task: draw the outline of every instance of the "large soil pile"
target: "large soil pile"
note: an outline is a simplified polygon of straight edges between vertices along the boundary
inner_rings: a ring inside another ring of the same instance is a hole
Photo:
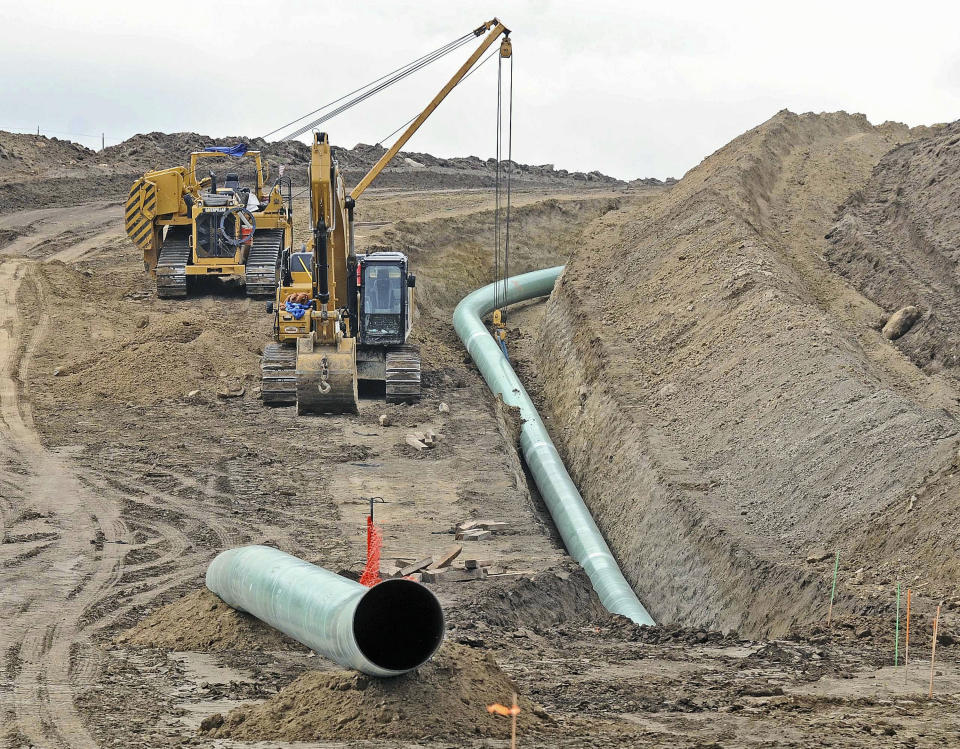
[[[490,655],[462,646],[448,643],[425,665],[413,672],[391,679],[377,679],[353,672],[308,672],[265,702],[235,709],[226,716],[214,715],[202,725],[209,737],[251,740],[306,741],[320,739],[357,739],[398,738],[421,739],[484,736],[503,737],[509,735],[509,719],[488,714],[487,706],[494,703],[508,704],[517,688]],[[518,723],[522,730],[527,731],[541,724],[545,715],[525,699],[521,699]]]
[[[854,539],[879,513],[908,498],[930,473],[950,464],[957,443],[954,393],[907,365],[875,328],[878,310],[831,272],[822,256],[837,206],[868,179],[872,168],[890,148],[922,134],[893,123],[872,127],[862,115],[780,113],[709,157],[672,189],[647,205],[608,214],[593,224],[584,247],[572,258],[551,299],[543,325],[539,355],[541,385],[570,468],[635,588],[657,620],[768,634],[822,616],[831,563],[819,552],[840,547],[846,564],[855,565],[863,551]]]
[[[18,177],[51,173],[89,162],[95,157],[95,152],[79,144],[66,140],[0,131],[0,166],[2,173],[0,180],[5,181]]]
[[[284,173],[298,189],[305,187],[310,148],[301,142],[268,141],[243,136],[214,138],[191,132],[138,134],[116,145],[95,151],[71,142],[43,136],[23,135],[0,131],[0,215],[19,209],[78,203],[95,197],[122,199],[127,193],[130,183],[146,171],[188,164],[190,153],[212,145],[223,146],[244,142],[253,150],[260,150],[270,166],[271,179],[276,177],[278,164],[289,167]],[[375,186],[411,189],[466,188],[493,187],[496,173],[495,160],[475,157],[441,158],[428,154],[400,151],[376,180]],[[608,187],[625,183],[596,171],[587,173],[556,169],[552,164],[530,165],[514,163],[513,178],[517,185],[538,185]],[[387,150],[383,146],[359,144],[350,149],[335,145],[333,150],[348,185],[357,183]],[[210,162],[210,167],[222,174],[237,170],[237,162],[232,159]],[[653,186],[663,184],[657,179],[644,179],[631,184]],[[250,178],[241,171],[245,162],[240,162],[241,178]]]
[[[122,273],[84,274],[67,265],[56,262],[35,266],[25,293],[35,297],[37,305],[54,300],[71,300],[74,315],[83,315],[83,346],[63,344],[56,367],[36,374],[47,395],[62,403],[106,401],[142,405],[195,393],[194,399],[211,399],[220,394],[238,394],[241,387],[248,391],[257,384],[263,339],[262,331],[234,325],[229,303],[213,294],[188,306],[173,301],[139,305],[136,301],[150,282],[144,275],[133,284]],[[243,299],[240,304],[254,304]]]
[[[920,319],[893,343],[935,381],[960,377],[960,281],[958,277],[960,222],[960,122],[955,122],[928,138],[903,145],[887,154],[876,166],[868,183],[845,202],[838,222],[828,236],[831,243],[826,254],[833,266],[881,309],[878,325],[902,307],[916,306]],[[960,573],[956,550],[960,547],[960,507],[956,501],[960,487],[957,457],[936,467],[919,487],[909,493],[905,501],[889,507],[864,534],[863,543],[877,560],[887,560],[887,566],[910,566],[951,592]]]

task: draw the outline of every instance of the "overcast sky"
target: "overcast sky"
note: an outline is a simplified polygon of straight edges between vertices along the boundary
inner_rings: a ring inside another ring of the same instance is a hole
[[[798,112],[842,109],[866,114],[874,124],[890,119],[916,125],[960,119],[960,2],[683,2],[520,0],[493,2],[443,0],[267,1],[195,2],[0,0],[0,129],[35,130],[99,147],[99,133],[105,132],[108,145],[143,131],[194,131],[211,135],[260,135],[463,34],[496,14],[511,28],[514,47],[514,159],[583,171],[596,169],[621,178],[679,176],[726,142],[785,107]],[[452,93],[406,148],[442,156],[494,154],[496,57]],[[328,124],[332,142],[345,146],[378,141],[416,113],[469,54],[466,47]]]

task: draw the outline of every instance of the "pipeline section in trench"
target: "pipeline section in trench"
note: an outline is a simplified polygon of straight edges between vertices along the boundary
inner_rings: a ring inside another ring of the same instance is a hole
[[[225,550],[210,563],[206,575],[206,586],[231,607],[254,616],[339,664],[376,677],[395,676],[417,668],[429,659],[441,644],[445,629],[442,608],[433,593],[418,583],[402,578],[386,580],[371,588],[271,547],[255,545]]]
[[[601,602],[608,611],[628,617],[637,624],[654,625],[654,621],[639,600],[626,579],[565,467],[533,403],[498,344],[483,323],[483,317],[496,309],[497,291],[503,299],[505,283],[500,282],[479,288],[468,295],[455,307],[453,326],[492,392],[507,405],[519,408],[522,422],[520,443],[522,454],[569,553],[585,570]],[[512,277],[506,280],[505,306],[550,294],[563,265]]]

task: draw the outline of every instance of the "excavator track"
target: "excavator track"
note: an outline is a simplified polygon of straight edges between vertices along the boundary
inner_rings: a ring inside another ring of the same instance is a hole
[[[287,406],[296,404],[297,400],[296,381],[296,362],[297,356],[296,347],[275,342],[265,345],[261,366],[261,373],[262,377],[261,392],[263,403],[268,406]]]
[[[187,280],[186,267],[189,263],[191,258],[191,250],[189,244],[190,228],[183,226],[171,226],[167,231],[159,256],[156,268],[157,296],[161,298],[187,297]]]
[[[419,401],[421,396],[421,363],[419,349],[416,345],[405,345],[390,348],[386,354],[386,399],[387,403],[414,402]]]
[[[273,296],[276,292],[280,259],[283,247],[284,229],[262,229],[254,232],[252,243],[245,266],[246,296]]]

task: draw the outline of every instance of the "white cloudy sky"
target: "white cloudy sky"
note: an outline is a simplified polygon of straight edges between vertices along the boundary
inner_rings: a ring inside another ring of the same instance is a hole
[[[515,62],[514,158],[527,163],[552,163],[571,170],[599,170],[622,178],[679,176],[716,148],[785,107],[799,112],[843,109],[865,113],[874,123],[892,118],[912,125],[960,119],[960,2],[929,2],[692,2],[525,0],[360,0],[332,3],[323,0],[137,1],[0,0],[0,128],[40,131],[98,146],[101,131],[109,144],[143,131],[194,131],[214,135],[260,135],[460,35],[497,14],[513,31]],[[494,153],[495,58],[456,90],[407,147],[444,156]],[[415,113],[467,55],[466,48],[326,125],[334,143],[376,142]]]

